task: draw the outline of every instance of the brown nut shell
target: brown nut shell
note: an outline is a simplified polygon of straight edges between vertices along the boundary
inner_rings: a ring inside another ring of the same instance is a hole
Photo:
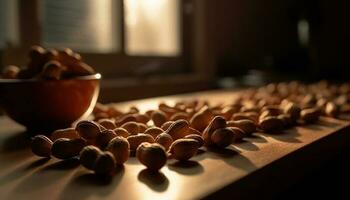
[[[232,130],[235,135],[234,139],[233,139],[232,143],[236,143],[241,142],[244,137],[246,137],[245,133],[239,128],[235,127],[226,127]]]
[[[130,150],[132,151],[136,151],[137,147],[142,143],[145,142],[154,143],[154,139],[151,135],[145,134],[141,134],[143,133],[135,135],[130,135],[127,139],[130,145]]]
[[[233,106],[227,106],[223,108],[220,114],[220,117],[221,115],[224,119],[225,117],[225,120],[230,120],[234,113],[238,112],[240,110],[237,107]]]
[[[340,113],[340,107],[334,103],[332,102],[328,102],[325,107],[324,111],[327,116],[334,117],[338,117],[338,116]]]
[[[112,130],[108,129],[106,130],[101,131],[96,138],[96,145],[101,149],[105,149],[110,141],[118,135]]]
[[[183,119],[175,121],[171,126],[170,124],[170,126],[165,132],[169,134],[173,139],[174,140],[176,140],[184,137],[189,134],[189,123],[185,120],[181,120]]]
[[[167,119],[167,115],[163,112],[159,110],[156,110],[155,112],[154,110],[151,116],[151,118],[155,126],[160,127],[167,121],[168,121]]]
[[[90,146],[85,146],[80,152],[80,157],[79,155],[81,165],[88,169],[93,170],[96,160],[98,157],[102,152],[100,149],[92,145],[88,145]]]
[[[52,141],[55,141],[60,138],[64,138],[73,139],[80,138],[80,136],[77,131],[73,128],[68,128],[64,129],[60,129],[56,130],[52,133],[50,137]]]
[[[211,136],[211,140],[215,145],[216,146],[221,147],[219,148],[224,148],[228,146],[235,141],[235,136],[236,136],[234,132],[229,128],[219,128],[221,129],[216,129]]]
[[[104,152],[100,154],[96,160],[94,167],[94,172],[98,175],[105,176],[112,175],[114,171],[116,166],[116,162],[114,157],[112,153],[108,152]]]
[[[63,73],[66,69],[66,67],[62,66],[59,62],[55,61],[49,61],[49,62],[45,64],[41,73],[39,76],[40,76],[40,78],[47,80],[57,80],[61,79],[62,72]]]
[[[86,143],[86,141],[85,140],[80,138],[71,140],[66,138],[59,138],[61,139],[57,139],[53,144],[51,150],[51,154],[55,157],[59,159],[68,159],[76,156],[79,155],[80,151],[85,147]]]
[[[175,122],[173,121],[168,121],[164,123],[160,128],[165,131],[166,131],[170,126],[171,125]]]
[[[114,155],[116,162],[117,165],[121,165],[127,161],[129,157],[130,153],[129,150],[130,146],[128,141],[127,139],[123,137],[118,136],[116,137],[110,141],[106,149],[106,150],[110,152]]]
[[[203,131],[208,125],[212,119],[213,118],[213,114],[211,110],[206,106],[204,106],[200,111],[193,115],[190,121],[190,123],[191,127],[199,131]]]
[[[53,144],[51,140],[47,137],[43,135],[36,135],[38,136],[34,136],[31,141],[31,149],[34,154],[41,157],[50,157],[51,153],[52,144]]]
[[[188,139],[193,139],[197,140],[198,144],[199,144],[199,148],[200,147],[204,145],[204,141],[202,137],[200,135],[196,134],[190,134],[188,135],[187,135],[183,138]]]
[[[20,68],[17,66],[13,65],[9,65],[7,66],[6,66],[2,72],[2,74],[1,78],[8,79],[16,79],[18,76],[19,71],[20,73]]]
[[[95,139],[100,132],[100,127],[96,122],[87,120],[81,120],[83,121],[79,121],[76,126],[75,129],[81,137],[89,141],[95,140]]]
[[[106,129],[108,129],[112,130],[116,128],[117,128],[115,124],[115,121],[111,119],[101,119],[97,121],[99,122],[98,123]]]
[[[234,121],[246,119],[251,120],[255,122],[257,121],[258,115],[254,112],[248,112],[250,113],[246,112],[248,113],[237,113],[233,114],[232,118],[230,119]]]
[[[142,123],[137,123],[138,125],[139,133],[144,133],[148,128],[148,126]]]
[[[128,122],[135,121],[133,122],[137,121],[136,117],[132,114],[129,114],[125,115],[119,119],[115,122],[116,126],[119,127]]]
[[[115,134],[118,136],[120,136],[126,138],[130,135],[126,129],[122,128],[117,128],[115,129],[114,130]]]
[[[123,128],[128,131],[129,134],[134,135],[139,133],[139,127],[138,123],[134,121],[129,121],[131,122],[127,122],[120,127]]]
[[[300,114],[301,116],[300,115],[301,120],[302,120],[306,123],[312,123],[318,120],[321,114],[320,110],[317,108],[306,108],[308,109],[303,109]]]
[[[164,132],[160,134],[155,138],[155,142],[161,145],[167,150],[168,150],[171,145],[173,142],[173,141],[172,137],[168,134]]]
[[[299,119],[300,118],[300,114],[301,110],[299,106],[298,106],[294,103],[293,102],[289,102],[288,104],[287,102],[283,109],[285,114],[289,114],[292,120],[295,121]]]
[[[227,124],[228,127],[236,127],[241,129],[245,134],[246,135],[250,135],[254,132],[256,131],[256,123],[255,125],[254,121],[247,119],[241,119],[243,120],[232,121],[228,121]]]
[[[195,129],[191,127],[189,127],[188,132],[188,134],[191,134],[202,135],[202,133]]]
[[[173,114],[170,118],[171,121],[174,121],[182,119],[185,120],[189,120],[189,114],[185,112],[180,112]]]
[[[164,132],[163,129],[162,129],[158,127],[151,127],[147,129],[144,133],[144,134],[148,134],[152,136],[154,138],[155,138],[160,134]]]
[[[172,145],[170,147],[170,152],[174,159],[176,159],[180,161],[183,161],[188,160],[195,155],[196,155],[197,151],[198,151],[199,145],[198,141],[194,139],[179,139],[175,141],[174,141]]]
[[[280,119],[274,116],[270,116],[263,119],[259,122],[259,127],[265,132],[274,132],[282,130],[284,126],[284,122]]]
[[[149,169],[153,171],[157,171],[163,167],[166,163],[167,159],[167,154],[164,148],[164,147],[159,144],[155,143],[152,144],[147,142],[144,142],[139,145],[136,152],[136,156],[140,162],[144,165]]]
[[[216,129],[225,128],[226,126],[226,121],[223,117],[219,116],[215,116],[217,117],[214,117],[206,128],[203,132],[202,136],[204,141],[205,145],[208,146],[212,145],[213,143],[211,139],[211,136]]]
[[[150,117],[146,114],[141,114],[137,113],[139,114],[134,114],[134,118],[135,117],[137,122],[145,124],[147,124],[147,123],[150,119]]]

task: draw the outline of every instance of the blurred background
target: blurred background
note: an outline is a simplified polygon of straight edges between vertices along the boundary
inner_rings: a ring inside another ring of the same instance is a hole
[[[350,15],[348,10],[350,1],[302,0],[266,0],[262,1],[248,0],[98,0],[0,0],[0,67],[12,64],[23,66],[28,62],[27,53],[31,45],[42,45],[49,48],[69,47],[81,54],[84,60],[103,75],[103,79],[100,101],[105,102],[120,101],[210,89],[258,85],[269,82],[296,79],[311,81],[322,79],[341,80],[348,80],[348,75],[350,62],[348,54],[350,28],[346,25]]]

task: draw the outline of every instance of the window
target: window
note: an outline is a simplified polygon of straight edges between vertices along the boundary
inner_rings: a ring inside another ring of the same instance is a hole
[[[130,55],[159,55],[172,56],[180,54],[180,41],[179,22],[180,18],[179,13],[179,0],[125,0],[125,7],[126,39],[126,53]]]
[[[15,0],[0,0],[0,49],[4,48],[7,44],[12,45],[16,45],[18,42],[18,35],[17,24],[18,26],[17,19],[17,1]]]
[[[190,91],[194,88],[206,88],[211,80],[209,76],[214,62],[209,51],[208,35],[203,33],[207,30],[206,1],[192,0],[0,0],[0,52],[1,64],[6,65],[12,64],[24,67],[28,61],[28,51],[31,46],[39,44],[49,48],[69,47],[81,54],[85,62],[92,66],[103,75],[102,90],[112,91],[102,93],[108,96],[103,99],[113,99],[145,97],[145,92],[149,95],[169,94],[178,91]],[[125,95],[118,95],[113,92],[116,88],[121,89]],[[143,93],[138,92],[142,87]],[[129,91],[138,91],[133,94]],[[147,86],[148,90],[143,89]]]
[[[30,45],[39,44],[49,48],[54,47],[69,47],[81,53],[85,61],[96,68],[96,70],[102,73],[105,79],[120,77],[142,76],[183,73],[191,71],[190,66],[192,40],[190,37],[193,33],[191,29],[191,13],[182,9],[190,6],[193,0],[73,0],[34,0],[30,1],[18,0],[19,36],[20,44],[12,49],[7,49],[5,63],[22,65],[26,63],[26,54]]]
[[[41,4],[42,34],[42,43],[47,47],[68,46],[82,52],[96,52],[101,53],[122,52],[127,55],[138,56],[178,56],[180,53],[180,17],[179,0],[126,0],[122,1],[104,0],[62,0],[58,1],[54,0],[43,0]],[[124,50],[122,44],[122,43],[124,43]]]
[[[116,30],[116,27],[114,23],[118,23],[118,21],[114,20],[113,11],[113,0],[59,0],[43,0],[41,9],[42,17],[42,44],[49,47],[61,47],[59,46],[70,47],[81,52],[101,52],[105,53],[112,52],[120,48],[120,42],[116,40],[120,30]]]

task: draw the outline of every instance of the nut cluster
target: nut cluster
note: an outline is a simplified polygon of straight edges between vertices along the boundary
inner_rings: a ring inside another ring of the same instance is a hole
[[[14,65],[10,65],[4,68],[1,78],[10,79],[32,79],[32,78],[48,80],[54,80],[65,79],[78,76],[89,75],[96,73],[93,68],[82,61],[81,56],[77,53],[68,48],[62,49],[45,49],[40,46],[32,46],[29,52],[29,61],[26,67],[22,69]]]
[[[323,81],[311,85],[307,85],[297,82],[270,84],[260,88],[243,91],[228,104],[210,105],[207,101],[195,100],[184,100],[171,105],[159,102],[158,109],[141,112],[133,105],[128,111],[124,112],[110,105],[97,104],[93,112],[93,120],[81,120],[72,128],[63,129],[54,131],[49,138],[43,135],[35,136],[32,141],[32,150],[34,154],[44,157],[54,156],[59,159],[66,159],[78,156],[83,166],[99,175],[108,175],[113,174],[115,167],[124,163],[132,156],[136,156],[141,163],[151,170],[158,171],[166,164],[168,157],[182,162],[190,159],[196,155],[199,148],[205,147],[224,148],[239,142],[255,133],[263,132],[275,134],[296,125],[303,125],[316,122],[322,116],[337,117],[342,113],[350,112],[350,84],[333,85]]]

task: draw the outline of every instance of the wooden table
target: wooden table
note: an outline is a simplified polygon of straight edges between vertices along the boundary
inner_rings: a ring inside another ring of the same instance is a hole
[[[79,165],[78,160],[61,161],[54,158],[50,159],[42,159],[32,155],[28,147],[28,138],[23,127],[17,125],[6,117],[0,117],[0,199],[37,199],[71,199],[75,200],[82,199],[189,199],[220,197],[233,198],[270,197],[284,189],[296,181],[315,166],[325,161],[350,143],[349,127],[350,122],[346,120],[323,118],[316,124],[289,129],[279,134],[270,135],[258,133],[242,143],[233,145],[223,151],[208,151],[204,149],[201,153],[188,162],[180,163],[170,159],[167,165],[157,174],[150,174],[135,158],[131,158],[122,168],[117,169],[116,175],[110,180],[101,180]],[[143,109],[153,108],[160,101],[172,102],[180,98],[190,98],[195,97],[207,99],[215,102],[228,101],[237,93],[226,91],[214,91],[208,92],[143,100],[117,104],[121,108],[127,106],[136,105]]]

